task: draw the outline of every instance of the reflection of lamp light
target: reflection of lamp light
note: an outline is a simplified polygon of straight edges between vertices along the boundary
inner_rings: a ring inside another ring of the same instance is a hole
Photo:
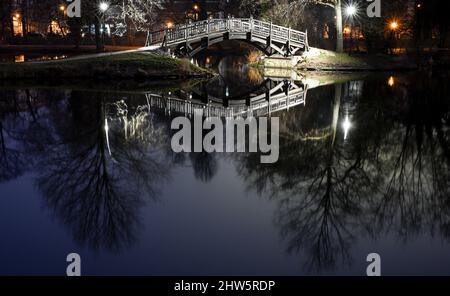
[[[110,145],[109,138],[109,127],[107,118],[105,118],[105,125],[104,125],[106,140],[107,144],[107,148],[110,156],[112,156]]]
[[[352,126],[351,121],[350,123],[349,117],[350,116],[346,115],[345,119],[342,125],[344,132],[344,140],[346,140],[348,136],[348,133],[350,129]]]
[[[388,84],[391,88],[392,87],[395,85],[395,78],[392,76],[390,76],[388,80]]]

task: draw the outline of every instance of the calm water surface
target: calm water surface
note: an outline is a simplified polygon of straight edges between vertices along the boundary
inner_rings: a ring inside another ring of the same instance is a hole
[[[287,81],[266,78],[245,66],[236,71],[222,71],[221,75],[209,81],[189,81],[172,84],[154,83],[147,87],[110,92],[88,86],[75,84],[61,87],[2,85],[0,92],[0,275],[65,275],[67,253],[75,252],[81,254],[83,275],[365,275],[367,254],[374,252],[381,254],[383,275],[450,275],[450,121],[449,76],[446,72],[367,76],[344,83],[316,87],[319,80]],[[200,153],[174,154],[171,149],[171,120],[177,116],[188,115],[192,106],[216,112],[230,109],[245,110],[252,99],[277,88],[280,105],[252,110],[260,116],[276,116],[280,118],[280,156],[277,164],[260,164],[259,154],[237,153]],[[306,91],[303,102],[291,102],[287,108],[282,94],[295,90]]]

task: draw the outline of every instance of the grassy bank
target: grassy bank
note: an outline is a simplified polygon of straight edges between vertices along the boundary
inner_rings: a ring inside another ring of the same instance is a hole
[[[297,66],[298,69],[308,71],[371,71],[414,70],[418,67],[416,63],[405,56],[391,56],[382,54],[374,55],[350,55],[346,53],[339,53],[315,48],[311,48],[311,51],[305,53],[304,58]]]
[[[0,79],[39,79],[43,80],[50,79],[94,79],[98,80],[105,79],[151,78],[166,79],[178,79],[200,77],[206,77],[212,74],[208,71],[198,67],[190,63],[188,60],[178,59],[151,53],[125,53],[123,54],[83,59],[72,59],[55,61],[13,64],[0,64]]]

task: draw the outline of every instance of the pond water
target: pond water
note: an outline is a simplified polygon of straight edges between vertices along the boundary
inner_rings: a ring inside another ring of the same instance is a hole
[[[69,54],[55,53],[34,53],[30,52],[32,53],[16,53],[12,54],[8,53],[0,53],[0,62],[3,63],[21,63],[26,62],[43,61],[58,60],[65,59],[69,57],[74,56]]]
[[[240,65],[237,71],[225,72],[209,81],[157,82],[145,87],[110,91],[88,85],[1,85],[0,93],[0,275],[64,275],[66,271],[66,255],[73,252],[81,254],[83,275],[365,275],[368,253],[381,254],[383,275],[450,275],[450,104],[447,72],[383,74],[353,78],[346,82],[317,86],[327,79],[311,78],[294,81],[278,78],[269,78],[248,67]],[[278,163],[261,164],[257,153],[174,153],[169,145],[174,132],[170,127],[173,117],[190,115],[194,108],[201,108],[212,114],[250,114],[280,118],[280,150]],[[268,93],[279,101],[270,106],[252,100]],[[296,92],[300,95],[291,100],[286,96]]]

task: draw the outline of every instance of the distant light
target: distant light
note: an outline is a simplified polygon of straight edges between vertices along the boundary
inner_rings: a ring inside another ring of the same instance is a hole
[[[354,16],[356,14],[357,10],[355,6],[354,5],[350,5],[346,7],[346,12],[347,16]]]
[[[66,6],[62,5],[58,8],[62,11],[65,11],[65,7]]]
[[[105,2],[101,2],[99,5],[99,7],[102,12],[106,12],[109,8],[109,4]]]
[[[169,28],[169,29],[174,27],[174,23],[170,21],[166,23],[167,28]]]
[[[20,18],[20,14],[16,14],[16,16],[15,14],[16,18]]]
[[[396,21],[392,21],[390,24],[390,28],[393,30],[396,30],[398,27],[398,23]]]
[[[392,76],[390,76],[388,80],[388,84],[391,88],[392,87],[395,85],[395,78]]]
[[[193,6],[194,10],[198,10],[199,8],[200,7],[196,4]]]
[[[419,4],[421,3],[417,4],[417,8],[421,8],[421,4]]]

